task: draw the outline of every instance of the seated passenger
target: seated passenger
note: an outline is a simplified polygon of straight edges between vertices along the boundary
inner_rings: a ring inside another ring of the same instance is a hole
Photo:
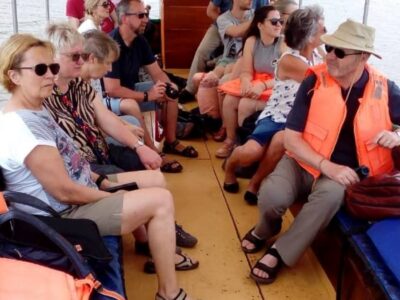
[[[77,29],[81,24],[81,23],[85,21],[85,0],[66,0],[66,16],[68,17],[68,21],[73,27]],[[109,15],[103,19],[100,25],[101,26],[101,30],[107,33],[114,29],[114,25],[117,24],[116,12],[115,11],[115,6],[111,0],[104,0],[97,5],[109,10]],[[93,0],[89,0],[87,1],[93,3]],[[89,7],[93,5],[89,3]]]
[[[288,154],[281,159],[275,169],[262,184],[259,193],[259,219],[256,227],[245,236],[242,245],[246,252],[255,252],[262,248],[265,241],[278,234],[281,228],[282,218],[288,207],[302,194],[309,195],[306,202],[286,232],[280,235],[266,253],[254,266],[250,275],[257,283],[270,283],[274,281],[280,268],[284,265],[293,267],[320,231],[327,226],[343,203],[346,187],[359,181],[354,168],[364,165],[368,167],[371,175],[377,175],[391,171],[394,167],[390,149],[400,144],[400,137],[392,128],[392,123],[400,124],[400,90],[396,85],[367,63],[371,54],[381,58],[374,50],[374,38],[375,32],[373,28],[348,19],[332,34],[321,35],[321,40],[326,46],[326,63],[311,68],[306,78],[299,87],[293,107],[287,119],[284,140]]]
[[[119,27],[112,31],[110,35],[120,46],[121,53],[118,59],[112,65],[112,71],[108,73],[104,79],[105,87],[107,92],[111,97],[126,98],[134,99],[140,103],[151,102],[161,107],[162,124],[165,132],[165,139],[163,147],[163,153],[171,153],[187,157],[194,158],[198,156],[197,151],[191,146],[184,146],[176,137],[176,132],[178,112],[178,102],[166,95],[166,88],[167,84],[176,89],[175,85],[171,83],[168,77],[159,66],[154,56],[148,43],[141,33],[145,28],[148,21],[148,13],[145,9],[143,2],[139,0],[122,0],[117,7],[117,12],[119,23]],[[139,68],[143,66],[146,71],[151,77],[153,82],[139,83]]]
[[[194,75],[199,72],[206,72],[206,63],[212,54],[218,47],[222,45],[221,39],[219,35],[216,21],[218,16],[229,10],[231,6],[231,0],[210,0],[209,5],[208,3],[206,14],[213,22],[207,30],[196,51],[192,61],[188,76],[187,81],[186,87],[181,91],[179,98],[179,103],[185,103],[191,101],[195,99],[195,95],[196,89],[192,81]]]
[[[216,157],[221,158],[225,158],[229,156],[233,149],[236,138],[236,129],[238,125],[238,111],[239,101],[250,101],[255,103],[252,106],[257,110],[262,110],[270,95],[264,92],[273,87],[273,79],[274,65],[280,54],[280,47],[281,43],[279,38],[283,23],[277,10],[272,6],[265,6],[256,10],[245,39],[241,66],[240,79],[226,82],[222,86],[229,86],[230,88],[223,90],[226,94],[223,100],[222,107],[222,114],[227,136],[223,144],[216,152]]]
[[[100,24],[104,20],[110,16],[110,8],[111,2],[102,0],[85,0],[84,3],[86,15],[85,13],[85,20],[79,25],[78,29],[79,33],[83,33],[90,30],[101,30]]]
[[[158,152],[145,126],[145,122],[137,102],[130,99],[111,99],[107,94],[104,89],[103,77],[107,72],[111,70],[111,64],[119,57],[119,47],[117,43],[104,33],[94,30],[84,33],[83,52],[90,54],[88,58],[82,66],[81,77],[88,82],[91,80],[91,85],[102,99],[104,105],[110,109],[112,105],[119,103],[119,108],[114,107],[113,111],[118,115],[122,115],[120,118],[124,121],[125,125],[135,134],[143,138],[143,143],[153,150]],[[161,166],[161,171],[175,173],[181,171],[180,164],[174,160],[170,160],[163,156]],[[107,139],[107,141],[115,144],[120,145],[115,139]],[[134,125],[140,125],[140,128]]]
[[[47,34],[56,49],[56,60],[60,65],[60,71],[56,79],[52,95],[43,102],[45,106],[58,124],[72,137],[79,148],[83,157],[91,164],[92,171],[102,174],[107,174],[144,169],[157,170],[161,164],[161,158],[158,153],[147,146],[136,136],[125,127],[118,117],[106,108],[101,101],[100,97],[87,82],[79,78],[83,61],[88,59],[91,54],[83,53],[83,38],[77,31],[67,24],[52,24],[47,29]],[[121,143],[126,147],[112,145],[108,146],[103,136],[103,132]]]
[[[297,10],[290,16],[285,29],[285,43],[289,47],[289,51],[284,53],[278,62],[275,72],[275,85],[270,99],[256,122],[256,127],[245,144],[236,148],[228,159],[225,166],[225,176],[224,189],[229,192],[238,192],[239,186],[235,174],[235,170],[237,166],[248,166],[260,159],[265,151],[268,151],[268,146],[273,136],[285,127],[286,118],[293,105],[297,90],[306,73],[310,65],[314,65],[322,62],[321,58],[313,50],[321,44],[320,37],[324,32],[324,19],[322,10],[318,5]],[[277,155],[274,159],[268,162],[269,170],[273,170],[281,155]]]
[[[209,116],[215,119],[221,118],[221,110],[217,94],[217,87],[220,79],[224,74],[228,74],[232,71],[233,66],[237,59],[243,43],[243,37],[247,31],[253,17],[253,10],[251,10],[251,1],[247,0],[233,0],[232,8],[221,15],[217,18],[217,24],[219,33],[224,46],[224,51],[222,57],[218,62],[214,70],[202,76],[199,80],[200,81],[197,96],[200,112]]]
[[[99,176],[91,172],[89,164],[81,155],[73,140],[61,129],[43,106],[43,99],[52,93],[55,78],[61,68],[54,60],[54,50],[51,44],[26,34],[17,34],[8,39],[0,48],[0,83],[12,94],[0,118],[0,136],[2,143],[0,150],[0,163],[9,190],[27,193],[40,199],[66,218],[85,218],[93,220],[97,225],[102,235],[120,235],[129,233],[145,223],[148,230],[150,247],[158,276],[158,291],[156,295],[159,299],[175,299],[177,295],[184,293],[178,286],[175,270],[174,255],[175,251],[174,208],[172,195],[164,187],[155,187],[147,188],[145,184],[142,189],[123,193],[112,194],[98,189],[95,183]],[[21,209],[28,213],[44,213],[35,209],[22,206]],[[136,179],[139,186],[144,183],[139,175]],[[153,172],[156,177],[158,172],[144,171]]]

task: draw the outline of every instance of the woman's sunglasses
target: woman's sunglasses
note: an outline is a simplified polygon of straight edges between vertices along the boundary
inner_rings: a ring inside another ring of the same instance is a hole
[[[138,17],[139,19],[143,19],[144,17],[149,18],[149,13],[147,12],[143,13],[125,13],[126,16],[130,16],[134,15]]]
[[[109,1],[106,1],[102,3],[98,6],[101,6],[106,9],[110,7],[110,5],[111,5]]]
[[[327,53],[329,53],[333,51],[335,55],[338,59],[342,59],[347,56],[352,55],[357,55],[362,54],[362,52],[346,53],[345,52],[343,49],[337,48],[327,45],[325,45],[325,49]]]
[[[32,67],[18,67],[13,69],[27,69],[32,70],[34,71],[36,75],[41,76],[45,75],[49,68],[53,75],[57,75],[58,74],[60,69],[60,65],[57,63],[55,63],[47,65],[43,63],[39,64],[38,64]]]
[[[284,24],[284,20],[279,19],[275,18],[271,19],[267,19],[273,26],[277,26],[279,22],[280,25],[282,25]]]
[[[62,53],[62,54],[70,57],[72,61],[76,63],[79,62],[79,61],[81,57],[83,61],[87,61],[89,59],[90,53],[74,53],[70,54],[66,53]]]

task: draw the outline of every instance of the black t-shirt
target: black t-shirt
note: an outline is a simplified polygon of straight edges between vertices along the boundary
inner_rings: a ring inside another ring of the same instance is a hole
[[[120,57],[112,65],[112,71],[108,72],[105,77],[120,79],[121,86],[134,90],[135,83],[139,82],[139,68],[143,66],[152,64],[156,61],[150,46],[147,41],[143,36],[139,35],[135,38],[129,46],[126,46],[119,32],[119,28],[115,28],[109,35],[120,45]]]
[[[358,163],[356,150],[353,121],[359,105],[358,99],[362,97],[365,87],[369,77],[368,73],[365,69],[362,76],[353,86],[346,104],[347,110],[347,114],[336,145],[331,157],[331,161],[336,163],[354,168],[358,166]],[[296,95],[293,107],[287,118],[286,128],[300,132],[303,132],[305,128],[314,88],[316,81],[316,76],[313,74],[306,78],[301,84]],[[391,121],[395,124],[400,124],[400,90],[394,82],[388,80],[389,110]],[[342,89],[342,96],[345,100],[348,90]]]

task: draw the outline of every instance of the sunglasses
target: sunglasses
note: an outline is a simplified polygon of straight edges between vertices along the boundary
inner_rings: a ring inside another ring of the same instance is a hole
[[[62,53],[62,54],[70,57],[72,61],[76,63],[79,62],[79,61],[81,57],[83,61],[87,61],[89,59],[90,53],[74,53],[70,54],[66,53]]]
[[[352,55],[357,55],[362,54],[362,52],[346,53],[345,52],[343,49],[337,48],[327,45],[325,45],[325,49],[327,53],[334,51],[335,56],[339,59],[342,59],[347,56]]]
[[[138,17],[139,19],[143,19],[144,17],[149,18],[149,13],[147,12],[143,13],[125,13],[126,16],[130,16],[134,15]]]
[[[110,3],[111,2],[107,1],[104,2],[98,6],[102,6],[104,8],[109,8],[111,4]]]
[[[53,75],[57,75],[58,74],[60,69],[60,65],[57,63],[55,63],[47,65],[43,63],[39,64],[38,64],[32,67],[18,67],[13,69],[19,69],[19,70],[23,69],[32,70],[34,71],[36,75],[41,76],[45,75],[49,68]]]
[[[279,19],[275,18],[271,19],[267,19],[273,26],[277,26],[279,22],[280,25],[282,25],[284,24],[284,20]]]

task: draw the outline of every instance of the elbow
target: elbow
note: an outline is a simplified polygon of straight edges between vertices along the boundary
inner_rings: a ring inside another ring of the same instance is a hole
[[[53,197],[56,199],[60,202],[66,204],[76,204],[77,202],[76,191],[75,184],[67,184],[55,189],[54,193],[52,193]]]

